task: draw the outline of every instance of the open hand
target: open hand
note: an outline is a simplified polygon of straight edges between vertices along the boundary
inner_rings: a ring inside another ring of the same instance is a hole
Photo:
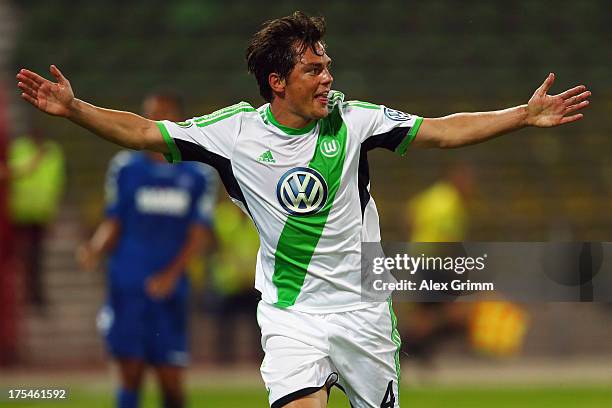
[[[554,81],[555,77],[553,73],[550,73],[543,83],[534,93],[528,103],[527,110],[528,114],[527,119],[527,125],[542,127],[551,127],[576,121],[582,119],[583,113],[574,113],[584,108],[589,104],[588,98],[591,94],[584,85],[577,86],[557,95],[548,95],[547,93]]]
[[[50,65],[50,73],[56,78],[57,83],[52,82],[42,77],[36,73],[25,69],[20,70],[16,77],[19,81],[17,85],[22,91],[21,97],[40,110],[46,113],[57,116],[68,116],[70,112],[70,107],[74,100],[74,94],[69,81],[64,77],[60,71],[55,65]]]

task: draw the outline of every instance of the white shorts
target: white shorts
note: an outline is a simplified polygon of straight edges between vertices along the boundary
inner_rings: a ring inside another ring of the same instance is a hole
[[[281,407],[292,401],[335,384],[344,390],[353,408],[390,408],[399,407],[399,351],[401,343],[396,320],[390,301],[378,304],[373,307],[340,313],[314,314],[278,308],[260,300],[256,316],[262,333],[262,345],[265,355],[261,368],[261,374],[269,394],[269,402],[272,408]]]

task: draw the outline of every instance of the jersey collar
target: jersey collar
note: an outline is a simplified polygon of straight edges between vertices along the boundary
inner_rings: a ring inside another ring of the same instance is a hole
[[[314,121],[305,127],[297,129],[284,126],[278,123],[271,112],[270,105],[268,105],[265,112],[268,120],[271,123],[276,127],[285,133],[289,135],[302,135],[307,133],[311,131],[316,125],[318,121]]]

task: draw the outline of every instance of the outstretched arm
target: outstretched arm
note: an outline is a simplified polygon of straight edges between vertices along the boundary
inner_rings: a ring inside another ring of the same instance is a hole
[[[429,147],[454,148],[479,143],[508,132],[528,126],[545,127],[551,127],[573,122],[582,119],[583,114],[576,112],[586,107],[589,103],[588,98],[591,94],[583,85],[577,86],[557,95],[548,95],[547,93],[554,81],[554,74],[551,73],[542,84],[534,93],[527,104],[499,111],[468,113],[459,113],[439,118],[425,118],[413,143],[415,147]]]
[[[101,108],[75,98],[70,82],[63,75],[55,65],[51,65],[50,72],[58,82],[54,83],[31,71],[23,69],[17,74],[18,86],[22,92],[21,97],[43,112],[56,116],[64,117],[109,141],[124,147],[141,150],[145,149],[168,154],[168,149],[155,122],[132,113]]]

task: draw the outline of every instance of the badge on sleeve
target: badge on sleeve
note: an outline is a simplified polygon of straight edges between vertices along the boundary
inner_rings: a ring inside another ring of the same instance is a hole
[[[384,108],[384,112],[385,116],[394,121],[406,121],[410,119],[410,115],[403,112],[385,107]]]

